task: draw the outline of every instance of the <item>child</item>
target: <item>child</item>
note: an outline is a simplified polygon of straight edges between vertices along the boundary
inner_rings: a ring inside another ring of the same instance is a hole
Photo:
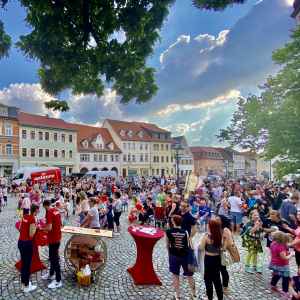
[[[202,197],[199,201],[199,211],[198,213],[200,225],[200,232],[204,231],[202,230],[207,231],[207,225],[209,220],[211,216],[211,210],[207,203],[206,199]]]
[[[281,277],[282,279],[282,288],[283,292],[282,295],[288,300],[290,296],[288,292],[289,288],[289,278],[290,274],[289,269],[289,260],[292,256],[292,253],[289,252],[288,245],[290,237],[289,235],[280,231],[277,231],[272,234],[273,241],[270,246],[271,256],[271,261],[269,267],[273,272],[271,282],[271,289],[274,291],[278,291],[276,286]]]
[[[250,221],[244,226],[242,234],[242,246],[247,249],[247,254],[245,262],[245,271],[249,273],[255,273],[253,272],[262,273],[261,267],[258,267],[258,254],[263,252],[262,243],[261,244],[264,234],[263,230],[262,225],[259,214],[257,210],[253,210],[250,214]]]

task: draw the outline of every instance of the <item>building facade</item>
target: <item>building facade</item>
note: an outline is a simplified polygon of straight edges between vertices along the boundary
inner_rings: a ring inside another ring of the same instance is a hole
[[[174,169],[171,146],[172,142],[170,132],[160,128],[153,124],[138,122],[129,122],[106,119],[103,124],[103,127],[109,131],[113,139],[122,152],[121,160],[122,166],[122,170],[121,174],[123,177],[140,175],[141,176],[166,176],[174,174]]]
[[[177,151],[178,153],[178,162],[179,176],[181,177],[185,177],[192,173],[193,173],[194,169],[193,156],[186,139],[184,136],[173,137],[172,150],[172,155],[175,159],[174,163],[176,167],[176,161]],[[177,146],[179,146],[179,150],[177,150]],[[177,171],[176,169],[176,173],[177,175]]]
[[[10,176],[18,170],[19,164],[19,131],[18,112],[18,108],[4,105],[0,103],[0,176]]]
[[[62,171],[63,174],[70,174],[74,172],[78,172],[77,157],[77,132],[72,126],[61,119],[51,118],[48,116],[44,116],[36,115],[20,112],[18,117],[20,125],[20,167],[36,166],[59,167]]]
[[[210,175],[213,175],[224,176],[225,172],[224,160],[222,154],[222,149],[218,148],[210,147],[190,147],[191,152],[193,156],[194,166],[194,171],[195,175],[199,177],[200,176],[206,177]]]
[[[111,170],[117,172],[119,175],[121,171],[121,151],[112,138],[111,134],[109,132],[106,128],[102,128],[83,125],[77,124],[72,124],[73,128],[77,131],[77,151],[78,149],[77,159],[80,173],[85,173],[88,171],[107,171]]]
[[[295,0],[294,3],[293,8],[294,6],[294,10],[291,16],[296,19],[297,24],[300,24],[300,0]]]

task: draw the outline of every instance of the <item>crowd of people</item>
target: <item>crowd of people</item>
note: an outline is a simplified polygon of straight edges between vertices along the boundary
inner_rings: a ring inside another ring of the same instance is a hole
[[[177,187],[174,178],[137,178],[133,180],[105,178],[98,181],[94,178],[77,178],[65,177],[60,187],[48,183],[32,185],[28,183],[10,190],[18,196],[18,209],[23,216],[21,229],[19,243],[22,260],[26,260],[22,269],[22,281],[25,293],[36,288],[30,284],[29,277],[30,262],[28,257],[32,247],[32,240],[36,231],[34,219],[41,204],[46,210],[46,223],[39,229],[47,231],[50,236],[49,247],[50,272],[43,278],[53,280],[49,285],[49,289],[62,287],[58,251],[61,237],[60,226],[69,222],[72,214],[80,227],[112,230],[116,236],[121,234],[120,216],[125,213],[129,224],[147,224],[160,227],[166,230],[166,238],[169,257],[169,269],[173,276],[174,298],[180,300],[180,272],[182,267],[184,276],[188,279],[191,297],[196,300],[196,285],[193,275],[198,269],[191,265],[192,249],[202,254],[204,265],[204,281],[208,300],[213,300],[214,289],[219,300],[223,299],[223,294],[229,293],[230,275],[227,268],[235,261],[230,250],[235,244],[235,240],[241,238],[242,246],[245,250],[244,271],[250,273],[263,273],[262,256],[266,253],[270,255],[269,267],[272,272],[270,287],[273,292],[279,293],[286,299],[300,299],[300,199],[297,184],[286,184],[278,185],[268,182],[259,182],[255,180],[238,180],[200,181],[197,187],[187,195]],[[291,272],[289,266],[295,253],[298,274]],[[202,237],[195,246],[194,237],[200,233]],[[277,283],[282,278],[282,290],[278,290]],[[199,256],[195,255],[200,266]]]

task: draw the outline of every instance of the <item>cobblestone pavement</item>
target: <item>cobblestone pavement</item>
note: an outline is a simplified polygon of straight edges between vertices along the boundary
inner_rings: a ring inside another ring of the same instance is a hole
[[[145,300],[171,300],[173,295],[171,283],[171,277],[168,271],[168,263],[164,240],[162,240],[156,245],[153,259],[155,269],[164,284],[160,287],[154,286],[147,287],[134,285],[131,278],[126,271],[128,267],[134,264],[135,258],[135,245],[132,239],[127,232],[127,224],[126,219],[123,215],[123,231],[121,236],[106,240],[108,251],[108,262],[101,274],[99,282],[94,284],[87,288],[78,287],[64,263],[63,258],[61,259],[63,282],[63,288],[53,291],[47,289],[47,283],[41,279],[41,271],[31,277],[34,284],[39,288],[27,297],[20,289],[19,275],[14,266],[19,257],[19,252],[17,246],[18,233],[14,225],[17,219],[16,214],[16,200],[10,199],[9,205],[5,208],[4,212],[0,213],[0,299],[49,299],[53,300],[74,299],[99,299],[104,300],[108,299]],[[266,259],[263,275],[257,275],[247,274],[243,271],[242,264],[233,265],[230,269],[230,295],[224,298],[229,300],[264,299],[280,299],[279,295],[270,293],[268,289],[268,279],[270,275],[266,267],[268,259]],[[205,290],[202,273],[195,276],[199,298],[200,300],[204,295]],[[182,288],[182,294],[186,294],[186,298],[181,299],[189,299],[188,292],[187,283],[183,281]],[[42,260],[47,263],[47,247],[42,247],[41,254]],[[60,249],[63,250],[68,236],[64,236],[64,240]]]

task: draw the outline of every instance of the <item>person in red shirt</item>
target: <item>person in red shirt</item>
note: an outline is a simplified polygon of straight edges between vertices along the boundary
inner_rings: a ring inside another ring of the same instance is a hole
[[[43,202],[43,206],[46,211],[46,224],[43,229],[48,232],[49,253],[50,269],[49,274],[42,275],[42,278],[46,280],[49,279],[53,281],[48,285],[48,288],[53,289],[58,288],[62,286],[60,265],[59,260],[59,249],[61,238],[61,229],[62,225],[61,218],[59,210],[55,207],[51,207],[51,203],[48,199]],[[55,273],[55,278],[53,277]]]
[[[22,219],[20,229],[20,234],[18,242],[18,247],[20,252],[21,260],[21,277],[22,289],[26,294],[36,289],[37,287],[31,284],[30,279],[30,271],[32,259],[33,249],[33,238],[36,232],[36,222],[35,218],[39,210],[38,206],[32,204],[31,209],[31,214],[25,214]]]

